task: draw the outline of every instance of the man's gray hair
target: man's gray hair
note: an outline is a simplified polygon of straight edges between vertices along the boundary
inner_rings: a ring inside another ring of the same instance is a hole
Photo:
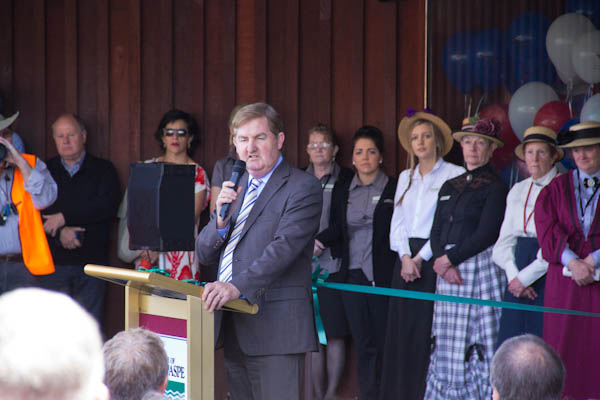
[[[104,370],[101,337],[97,323],[84,309],[68,296],[55,292],[33,288],[13,290],[0,297],[0,399],[37,400],[61,399],[66,400],[93,400],[107,392],[102,383]]]
[[[103,346],[106,371],[105,382],[111,394],[111,400],[139,400],[148,390],[158,390],[164,382],[168,372],[168,360],[163,343],[159,336],[142,328],[134,328],[118,333]]]
[[[560,400],[562,392],[565,373],[564,365],[556,352],[540,338],[531,334],[527,334],[507,339],[499,348],[492,359],[490,379],[492,385],[498,393],[501,400]]]

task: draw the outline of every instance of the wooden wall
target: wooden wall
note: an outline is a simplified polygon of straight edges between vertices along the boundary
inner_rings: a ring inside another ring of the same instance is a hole
[[[396,128],[407,105],[422,109],[424,96],[425,2],[421,0],[210,0],[0,0],[0,87],[5,99],[4,115],[19,110],[21,114],[14,128],[25,140],[28,151],[46,160],[57,153],[48,127],[63,112],[76,112],[89,124],[87,150],[115,163],[123,189],[128,180],[129,163],[159,155],[159,148],[152,135],[163,113],[173,107],[192,112],[201,126],[201,144],[194,157],[210,174],[215,161],[228,152],[227,119],[234,104],[267,101],[281,113],[286,127],[285,155],[297,166],[307,166],[307,129],[318,122],[330,124],[338,134],[342,145],[339,161],[349,167],[351,136],[363,124],[377,125],[385,133],[384,167],[393,176],[405,167],[405,155],[397,143]],[[123,328],[123,289],[111,284],[108,294],[104,330],[107,338]],[[117,259],[114,237],[111,252],[114,265],[121,265]]]
[[[15,129],[24,137],[29,150],[46,159],[56,153],[48,128],[58,115],[66,111],[79,113],[89,125],[89,151],[114,161],[123,184],[127,179],[129,162],[156,156],[159,150],[152,135],[162,114],[173,106],[192,112],[202,127],[202,143],[194,158],[210,172],[215,161],[227,152],[227,118],[234,104],[258,101],[268,101],[282,114],[286,128],[286,156],[296,165],[306,165],[306,130],[317,122],[330,123],[338,133],[343,144],[341,160],[348,165],[351,135],[362,124],[374,124],[385,132],[386,151],[385,167],[394,176],[404,164],[404,156],[396,144],[396,127],[406,105],[422,106],[424,5],[422,1],[406,0],[384,2],[371,0],[0,0],[0,88],[5,96],[5,114],[18,109],[22,112]]]

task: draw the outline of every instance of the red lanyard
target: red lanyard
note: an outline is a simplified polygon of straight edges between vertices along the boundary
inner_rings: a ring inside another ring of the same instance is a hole
[[[524,233],[527,234],[526,227],[528,223],[533,215],[535,210],[535,206],[527,218],[526,214],[526,210],[531,191],[534,184],[533,179],[526,198],[526,201],[524,206],[523,217],[524,223],[523,227],[524,229]]]

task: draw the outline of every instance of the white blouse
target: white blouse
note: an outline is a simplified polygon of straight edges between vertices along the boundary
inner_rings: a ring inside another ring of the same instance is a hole
[[[493,249],[493,261],[506,272],[508,283],[517,277],[524,286],[529,286],[547,272],[548,264],[542,257],[541,250],[538,250],[536,259],[520,271],[515,262],[515,249],[518,237],[536,238],[537,236],[534,218],[534,211],[535,203],[540,192],[559,173],[554,166],[547,174],[537,180],[530,177],[514,185],[508,194],[504,219],[498,239]]]
[[[438,198],[438,194],[444,182],[465,172],[464,168],[447,162],[440,158],[436,163],[431,171],[422,177],[419,171],[419,164],[415,167],[411,185],[404,197],[402,204],[398,205],[398,201],[408,186],[410,174],[410,169],[402,172],[399,177],[394,200],[395,207],[392,218],[390,232],[390,246],[392,250],[397,252],[400,258],[404,255],[411,255],[409,244],[409,238],[416,238],[429,239]],[[426,261],[432,257],[431,244],[428,240],[418,253]]]

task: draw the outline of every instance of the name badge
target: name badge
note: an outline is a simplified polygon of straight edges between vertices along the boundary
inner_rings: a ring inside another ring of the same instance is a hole
[[[323,188],[324,191],[332,191],[332,190],[334,186],[334,184],[332,183],[328,183],[330,184],[326,184]]]
[[[373,196],[372,201],[373,205],[374,204],[378,203],[380,199],[380,195],[376,196]]]
[[[452,197],[449,195],[444,195],[446,196],[441,196],[439,200],[441,201],[445,201],[450,199]]]
[[[385,199],[383,203],[385,204],[389,204],[392,203],[393,205],[393,199]]]

